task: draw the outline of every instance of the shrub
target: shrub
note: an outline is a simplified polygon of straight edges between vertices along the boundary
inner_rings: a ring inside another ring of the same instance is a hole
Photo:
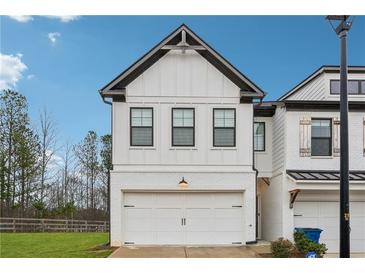
[[[294,245],[288,240],[283,238],[279,238],[278,240],[271,242],[271,251],[274,258],[287,258],[291,257],[294,251]]]
[[[294,235],[295,246],[298,251],[299,252],[303,255],[304,255],[311,251],[315,252],[318,256],[319,257],[323,257],[327,250],[326,245],[313,242],[313,241],[307,238],[303,232],[295,232]]]

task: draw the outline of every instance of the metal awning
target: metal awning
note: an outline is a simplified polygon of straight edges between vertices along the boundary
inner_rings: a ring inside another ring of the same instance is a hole
[[[287,175],[291,177],[292,179],[300,181],[339,181],[340,179],[340,172],[335,170],[286,170]],[[352,181],[365,181],[365,170],[363,171],[349,171],[349,180]]]

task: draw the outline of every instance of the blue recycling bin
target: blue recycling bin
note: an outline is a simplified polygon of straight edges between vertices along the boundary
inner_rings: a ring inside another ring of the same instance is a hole
[[[295,228],[295,232],[303,232],[307,238],[316,243],[319,243],[320,235],[323,230],[318,228]]]

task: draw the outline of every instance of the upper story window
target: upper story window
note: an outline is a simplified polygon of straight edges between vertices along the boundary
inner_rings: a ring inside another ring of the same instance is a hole
[[[173,108],[172,111],[172,146],[195,146],[195,137],[194,128],[195,124],[194,119],[194,108]]]
[[[361,94],[359,95],[365,95],[365,80],[348,80],[348,94],[353,95]],[[333,94],[340,94],[340,81],[338,80],[331,80],[330,83],[330,93]]]
[[[254,150],[257,151],[265,151],[265,122],[255,122],[254,125]]]
[[[331,156],[332,146],[332,140],[331,119],[321,119],[313,118],[311,124],[311,155],[314,156]]]
[[[236,144],[236,116],[235,109],[213,109],[213,147],[234,147]]]
[[[130,108],[130,146],[153,146],[153,108]]]

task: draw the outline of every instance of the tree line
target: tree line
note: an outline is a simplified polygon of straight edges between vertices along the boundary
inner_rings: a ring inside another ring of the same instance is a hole
[[[89,131],[85,137],[79,143],[73,144],[67,142],[63,144],[58,139],[59,135],[56,124],[47,109],[41,110],[38,121],[31,121],[28,112],[28,104],[25,96],[13,90],[2,90],[0,96],[0,215],[4,217],[64,218],[106,220],[108,216],[108,204],[111,161],[111,134],[100,136],[94,131]]]

